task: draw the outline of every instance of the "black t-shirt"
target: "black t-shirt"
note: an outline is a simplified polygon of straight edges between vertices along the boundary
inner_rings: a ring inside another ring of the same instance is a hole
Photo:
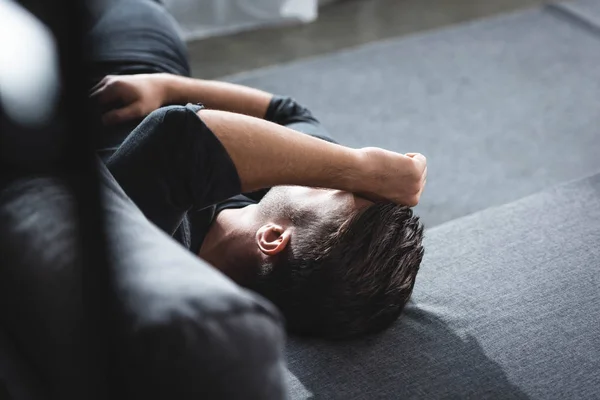
[[[196,114],[203,106],[189,104],[185,106],[173,106],[163,107],[151,113],[136,127],[107,162],[107,167],[125,192],[148,218],[161,229],[171,235],[175,234],[180,241],[189,248],[191,244],[189,235],[188,212],[204,210],[239,193],[241,189],[241,184],[235,167],[226,150],[218,139]],[[179,231],[184,235],[176,235]],[[182,220],[186,224],[182,227]]]
[[[207,232],[218,213],[226,209],[242,208],[259,202],[269,189],[268,188],[251,193],[238,194],[226,200],[205,209],[195,210],[190,210],[175,234],[174,238],[183,244],[197,255]],[[330,142],[336,143],[329,134],[307,108],[301,105],[290,97],[274,96],[265,115],[265,119],[270,121]]]
[[[240,208],[257,202],[268,192],[268,188],[251,193],[241,194],[241,183],[234,165],[226,150],[214,134],[196,114],[203,106],[189,104],[185,106],[173,106],[163,107],[151,113],[129,134],[118,149],[107,161],[108,168],[125,192],[137,205],[147,218],[197,255],[208,229],[218,212],[230,208]],[[288,97],[274,96],[268,108],[265,119],[332,142],[327,133],[307,109]]]

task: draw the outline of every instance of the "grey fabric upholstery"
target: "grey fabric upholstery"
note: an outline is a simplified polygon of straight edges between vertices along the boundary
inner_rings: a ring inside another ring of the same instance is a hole
[[[574,1],[570,0],[568,1],[562,1],[548,5],[554,10],[563,13],[564,16],[572,18],[573,22],[579,23],[583,26],[588,28],[600,36],[600,0],[576,0]]]
[[[600,236],[600,174],[578,181],[572,182],[498,208],[493,208],[437,227],[427,233],[425,258],[406,314],[389,330],[380,335],[359,341],[338,344],[290,338],[287,351],[293,399],[544,399],[595,399],[600,392]]]
[[[280,399],[285,397],[283,352],[284,334],[280,315],[268,301],[240,288],[222,274],[195,256],[149,222],[118,186],[105,167],[101,164],[111,263],[115,275],[120,312],[125,316],[123,329],[118,333],[116,360],[120,368],[115,375],[123,377],[118,395],[124,398],[162,399],[166,398],[189,399],[205,398],[218,399]],[[81,266],[77,243],[77,231],[72,212],[73,200],[69,192],[59,179],[41,177],[16,181],[0,192],[0,253],[3,263],[0,269],[0,311],[3,326],[22,356],[44,384],[49,398],[72,399],[90,398],[85,366],[96,361],[85,357],[87,342],[83,322]],[[10,388],[16,397],[20,387]]]
[[[507,203],[560,183],[600,171],[600,141],[597,137],[600,120],[600,37],[570,20],[539,8],[406,37],[396,38],[323,56],[250,72],[225,79],[292,96],[310,108],[339,142],[355,147],[378,146],[401,152],[420,151],[428,157],[430,168],[427,191],[416,211],[429,227],[493,206]],[[578,154],[566,159],[563,154]]]
[[[0,399],[15,400],[43,400],[47,399],[46,390],[39,381],[36,373],[32,370],[31,365],[18,351],[14,345],[14,341],[7,337],[4,331],[0,329]]]
[[[5,334],[10,338],[16,350],[43,384],[48,397],[74,398],[81,395],[85,384],[85,365],[86,343],[84,339],[83,306],[81,287],[81,259],[77,244],[77,232],[73,217],[73,200],[63,182],[55,179],[35,177],[29,179],[17,179],[6,185],[4,181],[0,193],[0,251],[2,262],[0,270],[0,313]]]

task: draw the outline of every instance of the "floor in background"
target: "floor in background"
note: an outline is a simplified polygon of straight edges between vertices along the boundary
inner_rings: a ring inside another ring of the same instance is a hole
[[[228,36],[211,38],[189,43],[190,54],[193,76],[212,79],[253,69],[323,54],[383,39],[441,27],[518,9],[532,7],[543,3],[544,0],[344,0],[321,8],[318,20],[307,25],[257,30]]]

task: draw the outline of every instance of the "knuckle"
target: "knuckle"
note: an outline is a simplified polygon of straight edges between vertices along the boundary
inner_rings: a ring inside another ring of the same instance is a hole
[[[412,197],[411,202],[411,206],[413,207],[417,205],[418,205],[419,201],[419,199],[420,199],[418,195],[416,195]]]

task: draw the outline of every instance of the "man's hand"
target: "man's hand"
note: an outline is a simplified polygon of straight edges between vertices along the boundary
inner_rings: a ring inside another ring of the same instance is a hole
[[[116,105],[116,107],[105,113],[102,118],[103,123],[108,124],[114,124],[124,122],[133,119],[141,119],[167,103],[167,81],[166,74],[140,74],[136,75],[115,76],[111,75],[105,77],[92,89],[91,96],[94,99],[100,104],[106,106]]]
[[[375,201],[382,200],[388,200],[398,204],[413,206],[418,204],[426,182],[427,170],[426,158],[420,153],[406,153],[405,155],[378,148],[371,147],[358,150],[367,169],[367,179],[357,184],[357,191],[359,195]]]

